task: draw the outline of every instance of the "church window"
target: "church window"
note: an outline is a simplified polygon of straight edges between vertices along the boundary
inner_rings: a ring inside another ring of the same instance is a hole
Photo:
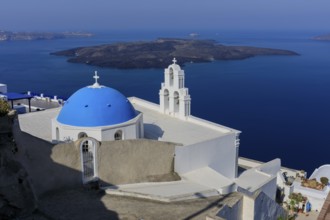
[[[82,152],[88,152],[89,146],[89,141],[84,141],[82,145]]]
[[[122,140],[122,132],[123,131],[119,130],[115,132],[117,133],[114,134],[114,139],[117,140]]]
[[[86,133],[84,132],[82,132],[78,134],[78,139],[88,137]]]
[[[56,127],[56,139],[58,142],[60,138],[59,129],[60,128]]]

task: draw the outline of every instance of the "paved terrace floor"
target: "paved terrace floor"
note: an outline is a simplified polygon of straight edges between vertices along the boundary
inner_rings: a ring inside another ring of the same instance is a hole
[[[295,220],[329,220],[330,218],[324,219],[322,219],[318,218],[319,214],[319,212],[313,211],[312,211],[308,213],[298,213]]]
[[[185,200],[189,199],[204,198],[221,195],[219,193],[223,191],[226,195],[230,190],[227,188],[232,185],[234,182],[225,177],[208,167],[205,167],[200,169],[189,172],[183,175],[181,181],[164,182],[154,182],[140,183],[126,184],[107,187],[105,188],[107,194],[114,195],[128,196],[138,198],[142,198],[159,201],[168,202]]]
[[[50,142],[52,138],[51,137],[51,119],[56,117],[59,112],[60,108],[52,108],[54,109],[49,109],[42,111],[23,114],[18,115],[19,125],[20,123],[20,128],[22,131],[32,135],[39,138]]]
[[[144,107],[136,103],[132,103],[135,109],[143,113],[144,127],[145,138],[176,143],[187,145],[193,144],[212,139],[225,135],[226,133],[200,125],[162,114],[152,109]],[[52,108],[41,111],[19,115],[20,126],[21,130],[32,135],[47,141],[51,141],[51,119],[56,117],[61,109],[59,108]]]
[[[77,189],[79,190],[74,190],[59,192],[55,192],[44,197],[39,200],[38,208],[45,218],[38,218],[40,215],[33,219],[43,219],[80,220],[88,220],[92,219],[105,220],[114,219],[137,220],[161,220],[178,219],[195,220],[206,219],[206,216],[216,214],[219,209],[225,205],[237,202],[238,200],[242,199],[242,195],[238,193],[233,193],[226,196],[217,196],[206,198],[194,199],[185,201],[169,202],[159,202],[143,199],[110,195],[104,194],[104,191],[100,191]],[[31,218],[23,220],[32,220]]]
[[[143,113],[144,127],[144,133],[146,138],[151,139],[164,141],[183,144],[184,145],[188,145],[197,143],[216,138],[225,135],[226,133],[200,125],[169,116],[169,115],[162,114],[159,112],[150,108],[145,107],[139,104],[139,101],[134,102],[134,98],[132,103],[135,109]]]
[[[106,188],[106,193],[110,195],[115,195],[128,196],[136,198],[141,198],[153,200],[166,202],[179,201],[190,199],[205,198],[213,196],[219,196],[219,194],[216,190],[209,187],[205,186],[189,181],[181,180],[183,181],[179,181],[156,183],[141,183],[122,185],[111,187]]]

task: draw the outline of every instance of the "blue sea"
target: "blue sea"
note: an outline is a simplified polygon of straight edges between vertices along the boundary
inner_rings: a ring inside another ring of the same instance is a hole
[[[219,31],[200,31],[198,38],[203,39],[212,39],[222,44],[229,45],[244,45],[293,50],[301,56],[261,56],[243,60],[229,61],[216,61],[211,63],[193,64],[187,64],[184,68],[186,76],[186,83],[192,98],[192,114],[199,117],[242,131],[241,137],[240,156],[266,161],[276,158],[282,158],[282,165],[292,168],[306,170],[310,175],[315,168],[330,161],[330,43],[310,40],[314,36],[325,32],[282,31]],[[99,72],[101,84],[115,88],[127,96],[135,96],[158,103],[158,94],[163,77],[163,69],[145,69],[123,70],[68,63],[65,57],[51,56],[50,52],[82,46],[95,45],[117,42],[143,40],[152,40],[158,37],[188,37],[189,32],[179,31],[111,31],[107,32],[97,32],[93,38],[67,39],[44,41],[30,41],[0,42],[0,83],[6,83],[10,92],[24,92],[29,91],[64,97],[68,97],[79,88],[93,83],[93,75],[95,70]]]

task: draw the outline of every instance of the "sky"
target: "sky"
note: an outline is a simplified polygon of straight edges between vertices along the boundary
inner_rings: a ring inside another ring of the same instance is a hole
[[[238,30],[321,30],[330,32],[330,0],[137,0],[15,0],[0,0],[0,30],[23,31],[44,31],[53,30],[66,31],[70,30],[75,31],[83,30],[87,31],[100,30],[158,29],[175,30],[179,29],[186,30],[213,30],[217,29]]]

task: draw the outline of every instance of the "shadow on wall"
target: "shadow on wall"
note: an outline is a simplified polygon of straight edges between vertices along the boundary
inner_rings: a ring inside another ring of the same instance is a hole
[[[20,130],[18,121],[16,121],[13,127],[14,138],[17,145],[17,151],[14,159],[20,163],[25,169],[27,173],[27,180],[31,183],[32,189],[37,199],[38,208],[33,215],[37,215],[41,212],[41,216],[45,216],[51,219],[57,219],[61,216],[61,219],[94,219],[95,212],[102,214],[102,219],[119,219],[117,213],[105,207],[101,200],[105,193],[98,190],[92,190],[92,187],[82,187],[82,176],[80,158],[71,156],[76,153],[76,149],[73,144],[62,144],[54,146],[50,143],[32,136]],[[62,195],[73,194],[75,191],[80,192],[80,199]],[[95,209],[92,211],[89,207],[91,203]],[[64,213],[64,208],[67,209]]]
[[[237,208],[230,207],[228,210],[227,209],[223,215],[223,211],[222,209],[226,208],[229,203],[233,206],[234,206],[239,203],[241,203],[242,197],[242,196],[235,194],[229,194],[224,196],[223,196],[216,200],[210,203],[206,206],[196,211],[190,215],[184,218],[184,220],[187,220],[196,219],[201,213],[206,212],[208,213],[207,217],[210,217],[206,219],[219,219],[219,217],[223,217],[220,219],[241,219],[238,214],[242,213],[242,209],[241,205]],[[200,196],[201,199],[206,199],[207,197]]]
[[[32,190],[29,181],[26,180],[27,173],[20,163],[15,160],[15,154],[17,150],[15,143],[14,143],[11,131],[3,131],[0,127],[0,219],[14,219],[17,217],[24,216],[28,215],[34,211],[36,207],[36,201]]]
[[[154,140],[158,140],[162,138],[163,137],[164,131],[158,126],[154,124],[150,124],[146,123],[144,125],[144,134],[145,138],[151,139]]]
[[[111,141],[102,142],[97,150],[98,160],[98,175],[101,180],[105,181],[105,184],[110,183],[117,185],[120,184],[124,184],[144,182],[154,182],[173,181],[181,179],[174,173],[174,162],[175,144],[167,142],[162,142],[154,140],[140,139],[135,140]]]
[[[104,220],[111,219],[122,219],[120,214],[110,209],[115,209],[114,207],[110,207],[106,205],[103,201],[108,200],[106,195],[104,191],[96,190],[88,190],[80,188],[81,189],[62,191],[58,192],[48,193],[47,196],[43,196],[39,201],[39,210],[51,219],[76,220],[81,220],[104,219]]]
[[[82,189],[83,174],[88,176],[89,168],[95,167],[99,182],[102,186],[143,182],[158,181],[158,182],[179,180],[181,178],[174,173],[173,161],[175,149],[175,144],[171,143],[145,139],[118,141],[109,141],[100,143],[92,138],[82,138],[75,142],[65,143],[54,145],[49,142],[37,138],[21,131],[18,120],[13,127],[14,137],[18,147],[16,158],[23,166],[27,171],[29,180],[36,196],[39,200],[39,207],[44,207],[43,213],[50,213],[57,208],[61,206],[56,203],[74,202],[66,200],[62,192],[69,193],[77,193],[76,189]],[[88,202],[92,203],[98,210],[98,212],[107,212],[114,219],[114,212],[106,208],[101,201],[104,194],[96,190],[94,194],[90,192],[80,193],[81,201],[78,202],[81,207],[77,207],[73,204],[67,204],[67,207],[71,207],[72,211],[68,210],[69,214],[76,213],[76,209],[88,212]],[[82,156],[85,142],[90,141],[97,144],[95,146],[96,151],[89,158],[89,151],[86,150],[86,157]],[[91,165],[87,160],[97,158],[97,161]],[[87,161],[87,163],[82,163],[81,158]],[[98,184],[89,188],[98,188]],[[63,213],[59,209],[57,213]],[[63,219],[72,219],[71,217]]]

